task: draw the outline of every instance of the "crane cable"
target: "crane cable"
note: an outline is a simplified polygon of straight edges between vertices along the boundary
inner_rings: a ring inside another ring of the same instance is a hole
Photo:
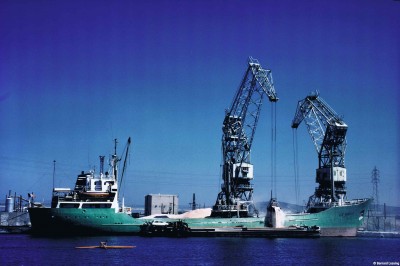
[[[128,141],[123,151],[121,158],[125,153],[125,156],[123,164],[122,172],[120,178],[119,186],[118,186],[122,193],[121,193],[123,198],[124,196],[125,186],[122,185],[126,183],[122,181],[126,181],[123,179],[126,169],[127,165],[127,161],[129,157],[129,164],[130,162],[130,156],[129,149],[131,142],[130,136],[128,140]],[[119,160],[119,164],[120,166],[121,159]]]
[[[276,102],[273,102],[271,106],[271,188],[273,191],[275,199],[276,197],[277,199],[276,179],[276,146],[277,128],[276,124],[277,118]]]
[[[294,164],[294,168],[295,186],[295,192],[296,204],[299,205],[299,196],[300,192],[299,183],[299,174],[298,155],[298,150],[297,133],[297,129],[293,128],[292,130],[293,134],[293,152],[294,158],[293,156]]]

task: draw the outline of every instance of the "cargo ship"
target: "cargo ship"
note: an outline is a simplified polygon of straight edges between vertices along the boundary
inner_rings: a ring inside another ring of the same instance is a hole
[[[130,234],[140,232],[140,227],[145,221],[133,218],[131,208],[124,206],[124,200],[121,205],[119,198],[119,188],[125,171],[126,163],[126,159],[131,141],[129,137],[125,152],[124,167],[122,171],[122,175],[118,178],[118,164],[121,160],[116,153],[117,140],[115,140],[115,145],[114,152],[109,161],[110,169],[104,173],[104,156],[100,156],[100,172],[97,176],[93,171],[86,172],[82,172],[78,175],[74,189],[66,188],[53,188],[51,207],[33,207],[28,209],[32,227],[32,233],[37,234],[71,234],[75,235],[106,234]]]

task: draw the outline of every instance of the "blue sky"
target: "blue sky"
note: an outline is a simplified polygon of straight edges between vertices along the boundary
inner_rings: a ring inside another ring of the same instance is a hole
[[[124,191],[126,204],[142,205],[146,194],[155,193],[179,194],[181,207],[187,207],[194,192],[199,204],[212,205],[220,188],[221,139],[224,110],[229,107],[246,68],[249,55],[257,58],[263,67],[271,69],[280,101],[277,106],[277,195],[279,200],[295,203],[292,133],[290,126],[298,101],[314,90],[319,90],[321,95],[348,125],[346,163],[348,174],[348,198],[362,198],[372,196],[371,171],[375,166],[381,171],[380,202],[400,206],[399,156],[400,18],[400,2],[388,0],[310,1],[146,1],[6,1],[0,1],[0,107],[0,189],[5,195],[10,189],[19,193],[35,192],[38,200],[50,200],[54,159],[56,162],[56,187],[72,187],[79,171],[99,167],[98,156],[112,154],[114,137],[119,139],[121,152],[129,135],[133,141]],[[268,200],[270,188],[271,110],[270,103],[265,101],[253,146],[252,161],[255,166],[255,200]],[[304,126],[297,129],[299,150],[300,199],[305,200],[314,192],[315,170],[318,165],[317,154]]]

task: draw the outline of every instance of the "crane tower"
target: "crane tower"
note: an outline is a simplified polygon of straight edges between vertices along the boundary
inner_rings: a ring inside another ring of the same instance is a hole
[[[248,66],[246,71],[230,107],[225,113],[222,128],[223,133],[222,138],[222,151],[223,155],[222,170],[222,177],[223,183],[212,211],[211,217],[247,217],[252,216],[257,212],[254,206],[252,197],[253,191],[253,185],[250,183],[253,178],[253,166],[250,161],[250,154],[253,140],[264,96],[267,95],[269,101],[274,103],[278,101],[277,95],[274,88],[271,70],[263,69],[258,61],[250,57],[248,62]]]
[[[373,185],[373,194],[375,205],[375,211],[378,212],[379,210],[379,194],[378,185],[380,181],[380,172],[377,168],[376,165],[372,171],[371,180],[371,181]]]
[[[310,197],[308,204],[309,211],[317,212],[331,205],[335,202],[342,205],[346,192],[345,184],[347,179],[345,164],[346,134],[348,126],[345,123],[327,103],[320,97],[318,91],[311,94],[304,99],[299,101],[295,115],[291,127],[297,129],[301,122],[304,120],[314,145],[318,154],[319,164],[318,169],[316,169],[316,181],[319,185],[316,189],[315,194]]]

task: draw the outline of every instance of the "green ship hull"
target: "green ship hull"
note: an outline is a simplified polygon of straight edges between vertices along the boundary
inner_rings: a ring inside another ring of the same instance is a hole
[[[145,220],[134,218],[130,215],[126,213],[115,213],[114,209],[110,208],[86,209],[60,208],[30,208],[29,211],[32,227],[32,233],[39,234],[49,234],[53,235],[66,234],[82,235],[99,234],[134,234],[140,232],[140,226],[147,221]]]
[[[284,224],[285,227],[292,226],[318,226],[321,230],[321,236],[356,236],[357,229],[362,226],[365,216],[372,201],[372,199],[368,199],[352,204],[332,207],[316,213],[309,213],[287,214],[285,215]]]

